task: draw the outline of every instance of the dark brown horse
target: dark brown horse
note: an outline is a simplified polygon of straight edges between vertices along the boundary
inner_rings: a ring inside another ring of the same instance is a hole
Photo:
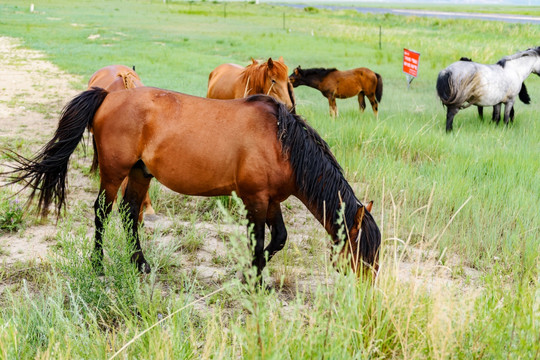
[[[126,223],[130,224],[136,251],[131,258],[142,272],[151,271],[141,249],[137,230],[139,209],[152,177],[174,191],[184,194],[206,196],[230,195],[234,191],[244,202],[255,241],[253,264],[260,273],[269,259],[285,245],[287,234],[279,204],[291,195],[298,197],[321,223],[337,244],[343,240],[338,237],[338,210],[345,203],[344,220],[347,239],[343,252],[354,254],[353,262],[357,270],[365,265],[376,269],[381,236],[372,215],[356,198],[340,167],[325,141],[300,117],[289,112],[286,106],[267,96],[260,95],[242,99],[225,101],[201,98],[155,88],[142,87],[110,93],[100,88],[88,90],[75,97],[65,108],[54,136],[32,160],[11,152],[4,153],[17,163],[10,172],[12,183],[21,182],[32,189],[31,197],[39,195],[38,209],[44,214],[50,204],[55,203],[58,213],[65,205],[66,178],[69,159],[80,141],[86,128],[93,127],[98,150],[101,179],[100,192],[104,197],[104,203],[98,198],[95,203],[95,262],[101,267],[103,257],[102,240],[104,224],[121,183],[127,175],[129,180],[123,202],[128,210]],[[271,242],[264,249],[265,223],[270,228]]]
[[[95,87],[103,88],[110,92],[144,86],[138,74],[133,69],[123,65],[111,65],[100,69],[92,75],[88,83],[88,89]],[[147,191],[141,209],[148,215],[153,215],[155,212],[152,206],[150,197]],[[95,141],[93,141],[94,150],[93,161],[91,171],[96,171],[98,167],[98,156]],[[122,194],[125,194],[125,190],[127,185],[127,177],[121,185]],[[141,219],[143,214],[141,210]]]
[[[215,99],[234,99],[243,98],[251,95],[260,94],[270,95],[287,106],[290,110],[294,111],[295,103],[293,88],[288,79],[288,68],[285,64],[281,56],[276,62],[270,58],[266,62],[262,62],[252,59],[252,63],[246,67],[234,64],[222,64],[215,68],[209,75],[207,97]]]
[[[366,68],[358,68],[344,71],[340,71],[334,68],[329,69],[321,68],[302,69],[299,65],[290,76],[289,78],[293,86],[296,87],[303,85],[318,89],[328,99],[329,103],[331,116],[338,116],[338,111],[335,99],[338,98],[342,99],[357,96],[361,112],[363,112],[366,106],[364,96],[367,96],[371,104],[375,116],[378,117],[378,103],[382,100],[383,86],[382,79],[380,75]]]

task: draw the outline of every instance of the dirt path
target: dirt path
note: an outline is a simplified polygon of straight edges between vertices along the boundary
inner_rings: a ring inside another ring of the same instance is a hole
[[[0,145],[24,151],[35,151],[51,138],[56,128],[58,115],[66,102],[83,89],[77,89],[73,84],[78,84],[82,80],[63,72],[46,60],[42,53],[20,47],[21,43],[16,39],[0,37]],[[224,259],[228,250],[223,234],[233,230],[222,225],[197,219],[195,223],[182,221],[160,214],[157,221],[147,223],[147,232],[157,234],[149,247],[170,246],[182,269],[207,283],[218,282],[230,273],[227,263]],[[289,231],[288,250],[294,258],[283,264],[277,259],[273,259],[275,278],[285,275],[301,288],[314,288],[321,281],[322,273],[306,276],[306,268],[313,267],[313,259],[329,249],[322,228],[299,201],[292,199],[284,207],[284,217]],[[9,266],[17,263],[30,262],[44,258],[55,243],[57,227],[52,219],[41,223],[31,223],[18,233],[0,233],[0,266]],[[442,266],[425,250],[407,249],[407,256],[397,263],[396,270],[400,280],[424,284],[431,288],[435,286],[443,286],[480,276],[475,271],[457,264],[465,275],[456,278],[451,265]],[[91,208],[97,192],[90,180],[80,169],[72,166],[69,173],[68,212],[78,207],[86,207],[81,216],[93,218]],[[187,251],[179,241],[187,232],[189,236],[205,239],[195,250]],[[90,242],[93,230],[90,225],[84,230]],[[361,184],[352,184],[358,194],[362,194]],[[196,203],[201,200],[193,199],[190,203]]]
[[[20,41],[12,38],[0,37],[0,140],[3,145],[23,149],[27,146],[34,148],[41,146],[46,139],[50,138],[56,128],[57,117],[64,103],[78,92],[69,84],[78,80],[72,76],[63,72],[50,62],[46,61],[42,53],[22,48]],[[0,234],[0,263],[11,264],[17,261],[26,261],[44,256],[56,231],[56,225],[32,226],[21,234]]]

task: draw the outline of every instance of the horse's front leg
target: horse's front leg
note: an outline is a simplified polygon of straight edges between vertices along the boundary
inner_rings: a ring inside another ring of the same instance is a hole
[[[511,114],[511,112],[513,108],[514,100],[512,99],[505,103],[505,108],[504,119],[505,125],[508,125]]]
[[[279,202],[273,202],[269,205],[266,222],[271,232],[271,240],[269,244],[265,249],[265,253],[268,256],[267,261],[269,261],[278,251],[282,250],[286,243],[287,237],[287,231],[285,227]]]
[[[254,253],[252,265],[257,268],[257,276],[262,283],[262,272],[266,264],[266,260],[264,252],[265,226],[267,210],[268,205],[261,202],[255,203],[250,203],[249,200],[246,204],[248,223],[248,235],[250,240],[250,244],[254,242]]]
[[[330,115],[333,117],[337,117],[338,115],[338,111],[335,98],[333,95],[330,95],[326,98],[328,98],[330,110]]]

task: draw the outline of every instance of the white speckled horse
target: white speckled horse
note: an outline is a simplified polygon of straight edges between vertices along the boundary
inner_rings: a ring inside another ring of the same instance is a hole
[[[532,72],[540,76],[540,47],[535,47],[503,58],[495,64],[491,65],[481,64],[469,61],[459,61],[452,64],[439,73],[436,86],[438,94],[442,102],[447,107],[446,132],[452,131],[453,119],[460,109],[466,108],[471,105],[484,106],[496,106],[501,103],[505,104],[504,122],[508,124],[510,113],[516,98],[520,92],[524,81]]]

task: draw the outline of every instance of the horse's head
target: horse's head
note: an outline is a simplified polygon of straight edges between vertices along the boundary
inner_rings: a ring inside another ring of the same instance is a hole
[[[285,64],[282,56],[276,62],[269,57],[268,61],[262,65],[266,65],[266,72],[264,82],[264,93],[273,97],[283,103],[291,110],[294,108],[294,95],[289,87],[288,68]]]
[[[353,224],[349,231],[349,236],[344,246],[340,255],[349,261],[352,269],[358,274],[368,275],[377,273],[378,269],[378,250],[380,246],[381,239],[381,235],[378,227],[370,213],[372,208],[373,200],[366,205],[359,204]]]
[[[536,56],[536,60],[534,64],[532,69],[532,73],[536,74],[536,75],[540,76],[540,47],[538,47],[530,49],[532,54],[535,56]]]
[[[298,67],[294,69],[293,73],[289,76],[289,80],[293,86],[293,87],[297,87],[301,85],[305,85],[304,72],[299,65]]]

